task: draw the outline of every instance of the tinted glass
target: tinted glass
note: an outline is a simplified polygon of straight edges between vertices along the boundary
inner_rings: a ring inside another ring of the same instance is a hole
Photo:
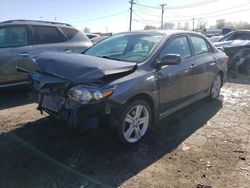
[[[97,37],[99,35],[86,34],[86,36],[90,39]]]
[[[71,28],[60,28],[69,39],[71,39],[78,34],[79,31],[75,29]]]
[[[250,40],[250,32],[231,32],[229,33],[223,37],[220,41],[220,42],[223,41],[238,40]]]
[[[210,52],[209,51],[209,49],[207,45],[207,41],[202,38],[193,36],[190,37],[193,45],[194,50],[194,54],[196,55],[206,53]]]
[[[49,27],[37,26],[33,26],[34,36],[35,44],[42,44],[57,43],[64,42],[65,40],[64,36],[54,27]]]
[[[176,37],[172,39],[170,39],[170,40],[166,45],[162,51],[160,55],[160,57],[164,56],[168,54],[178,54],[183,58],[185,58],[191,56],[191,52],[190,47],[188,40],[186,36],[178,36],[180,37]]]
[[[85,52],[85,54],[95,56],[124,61],[133,62],[141,62],[145,60],[149,57],[157,43],[160,41],[163,35],[161,34],[133,34],[127,35],[123,34],[119,34],[110,37],[107,39],[97,44]]]
[[[230,40],[250,40],[250,32],[237,32],[228,39]]]
[[[28,38],[27,31],[25,26],[13,26],[11,27],[6,27],[0,28],[0,47],[4,47],[19,46],[27,45],[28,43]]]

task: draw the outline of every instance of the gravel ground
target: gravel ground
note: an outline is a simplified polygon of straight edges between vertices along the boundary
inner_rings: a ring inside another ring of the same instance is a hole
[[[211,101],[204,99],[174,114],[157,124],[142,142],[131,148],[123,148],[113,137],[113,133],[103,126],[96,130],[71,134],[64,131],[60,125],[46,115],[42,115],[36,110],[36,106],[29,94],[29,90],[19,88],[0,92],[0,187],[22,187],[26,188],[33,187],[66,188],[76,187],[80,188],[89,187],[179,187],[249,187],[250,183],[250,82],[236,80],[230,80],[222,89],[219,100]]]

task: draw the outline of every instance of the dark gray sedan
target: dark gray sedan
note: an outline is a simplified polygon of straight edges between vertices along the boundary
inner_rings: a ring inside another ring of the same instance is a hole
[[[159,120],[184,107],[198,100],[206,97],[217,98],[221,87],[225,81],[227,72],[227,65],[228,57],[221,51],[216,49],[206,38],[199,34],[192,32],[170,31],[143,31],[139,32],[130,32],[117,34],[102,41],[86,51],[83,55],[59,53],[45,53],[40,55],[36,60],[36,64],[38,68],[38,72],[30,72],[30,85],[39,96],[39,103],[38,110],[46,112],[60,120],[67,123],[69,127],[80,127],[84,126],[89,128],[104,119],[108,121],[117,131],[118,138],[125,144],[131,144],[136,143],[144,136],[155,121]]]

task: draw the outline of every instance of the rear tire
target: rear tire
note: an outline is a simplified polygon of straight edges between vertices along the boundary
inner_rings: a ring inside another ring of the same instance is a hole
[[[117,120],[115,126],[117,130],[117,135],[120,142],[125,145],[133,145],[139,142],[146,134],[147,133],[152,122],[152,111],[149,104],[146,101],[142,100],[136,100],[132,102],[125,105],[125,106],[116,118]]]

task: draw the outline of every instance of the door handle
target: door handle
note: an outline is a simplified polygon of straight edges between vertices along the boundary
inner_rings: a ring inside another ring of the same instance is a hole
[[[29,56],[28,52],[23,52],[19,54],[19,56],[26,57],[27,57]]]

